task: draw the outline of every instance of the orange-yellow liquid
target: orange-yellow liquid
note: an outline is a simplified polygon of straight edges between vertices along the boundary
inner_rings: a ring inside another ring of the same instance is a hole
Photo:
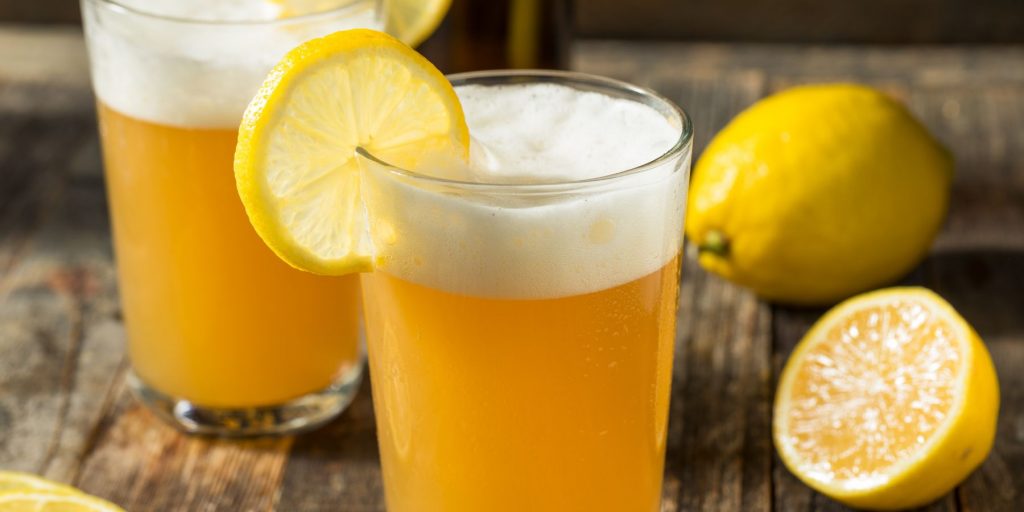
[[[286,266],[263,244],[249,224],[235,189],[232,166],[237,131],[228,129],[185,129],[131,118],[100,103],[99,114],[122,301],[133,367],[144,381],[161,392],[209,407],[239,407],[276,404],[322,389],[358,363],[358,277],[333,278],[310,275]]]
[[[656,272],[621,286],[583,295],[543,300],[506,300],[456,295],[414,284],[380,272],[362,276],[374,401],[389,512],[562,512],[566,511],[651,512],[659,510],[673,354],[679,258]]]

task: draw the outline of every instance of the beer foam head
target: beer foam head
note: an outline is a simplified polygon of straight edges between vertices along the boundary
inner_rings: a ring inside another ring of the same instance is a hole
[[[338,0],[336,9],[301,17],[281,19],[282,7],[269,0],[120,0],[116,5],[103,0],[87,0],[82,4],[94,87],[99,100],[126,115],[162,124],[200,128],[237,128],[244,110],[268,72],[287,51],[307,40],[339,30],[361,27],[380,28],[383,24],[376,0]]]
[[[595,178],[616,171],[626,170],[653,160],[671,148],[679,136],[679,128],[673,127],[665,116],[647,105],[594,92],[581,91],[563,85],[540,83],[527,86],[492,86],[470,85],[457,88],[474,142],[471,165],[478,181],[493,182],[547,183]]]
[[[624,284],[656,271],[679,255],[682,244],[682,227],[689,162],[689,147],[651,168],[589,183],[567,183],[607,176],[652,162],[673,149],[683,133],[682,118],[639,102],[555,84],[537,84],[457,87],[474,140],[469,167],[418,169],[418,173],[475,183],[465,186],[383,172],[368,172],[363,188],[380,269],[405,280],[455,293],[498,298],[552,298],[588,293]]]

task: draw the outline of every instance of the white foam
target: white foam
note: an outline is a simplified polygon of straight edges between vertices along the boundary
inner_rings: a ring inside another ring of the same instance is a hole
[[[605,175],[611,170],[624,170],[653,160],[669,149],[679,136],[679,129],[672,127],[664,116],[650,107],[637,102],[612,98],[601,93],[580,91],[561,85],[540,83],[528,87],[486,86],[460,86],[457,92],[466,113],[467,122],[476,143],[471,166],[478,171],[480,181],[528,182],[539,183],[586,179]]]
[[[466,188],[435,184],[372,171],[366,174],[363,191],[371,222],[371,235],[382,271],[422,285],[468,295],[507,298],[552,298],[598,291],[635,280],[659,269],[680,254],[689,159],[688,151],[654,169],[592,184],[564,187],[564,191],[514,195],[502,192],[506,188],[481,185],[476,193],[466,194]],[[680,123],[641,103],[558,86],[538,85],[458,87],[470,129],[477,142],[471,149],[471,165],[447,176],[484,183],[547,183],[604,176],[650,162],[668,151],[680,137]],[[445,176],[444,169],[431,169],[430,174]]]
[[[333,12],[289,20],[270,21],[280,16],[281,8],[269,0],[231,0],[216,2],[204,0],[121,0],[122,4],[156,16],[146,16],[125,9],[113,8],[97,0],[85,0],[83,9],[94,88],[99,99],[114,109],[131,116],[159,123],[196,128],[236,128],[247,105],[270,69],[290,49],[307,40],[339,30],[361,27],[379,28],[383,25],[378,0],[361,0]],[[204,21],[200,23],[188,23],[166,19],[161,16]]]

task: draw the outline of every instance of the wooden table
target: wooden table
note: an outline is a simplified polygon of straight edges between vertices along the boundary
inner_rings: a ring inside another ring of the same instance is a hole
[[[0,29],[0,468],[31,471],[74,484],[132,510],[245,511],[383,510],[372,410],[367,384],[346,414],[325,428],[303,436],[241,442],[186,437],[161,423],[131,399],[125,388],[126,356],[112,260],[100,158],[80,33],[73,29]],[[956,153],[958,164],[950,218],[931,254],[905,281],[930,286],[951,301],[981,333],[993,355],[999,373],[1003,403],[994,453],[962,486],[927,510],[1024,510],[1024,47],[926,48],[878,48],[587,42],[576,47],[574,67],[652,86],[687,107],[697,129],[697,152],[717,129],[754,100],[783,87],[807,81],[856,80],[876,85],[902,100]],[[706,274],[689,258],[684,269],[663,510],[756,511],[845,509],[800,484],[777,460],[770,439],[771,404],[776,376],[793,345],[822,311],[783,308],[761,302],[746,291]]]

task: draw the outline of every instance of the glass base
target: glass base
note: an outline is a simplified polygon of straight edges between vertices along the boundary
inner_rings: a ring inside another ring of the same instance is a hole
[[[365,365],[362,361],[326,388],[280,404],[240,408],[213,408],[196,405],[184,399],[167,395],[153,388],[140,379],[133,370],[129,372],[128,380],[129,386],[137,398],[158,416],[178,429],[186,433],[229,437],[246,437],[291,434],[316,428],[335,418],[350,404],[359,388]]]

